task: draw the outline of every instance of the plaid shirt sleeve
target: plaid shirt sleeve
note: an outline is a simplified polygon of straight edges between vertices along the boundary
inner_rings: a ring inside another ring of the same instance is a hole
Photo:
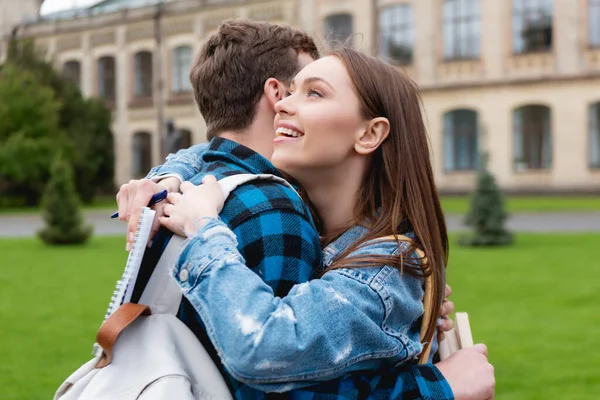
[[[354,372],[339,379],[309,387],[295,390],[285,395],[272,394],[267,396],[268,400],[281,398],[297,400],[367,399],[372,400],[453,400],[454,396],[450,386],[441,373],[432,363],[423,365],[407,365],[382,371],[366,371]]]

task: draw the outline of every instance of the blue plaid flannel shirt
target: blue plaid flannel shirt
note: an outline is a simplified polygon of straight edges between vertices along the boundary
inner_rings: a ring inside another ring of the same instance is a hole
[[[232,229],[238,239],[238,249],[246,261],[247,265],[272,287],[277,296],[285,296],[293,285],[317,277],[321,269],[321,250],[318,236],[309,209],[292,190],[271,181],[259,180],[241,186],[231,193],[219,217]],[[380,371],[364,371],[347,374],[339,379],[285,393],[264,393],[236,380],[226,371],[206,333],[202,321],[198,318],[191,305],[184,299],[179,316],[199,338],[224,376],[236,399],[287,399],[310,400],[355,399],[430,399],[451,400],[453,396],[450,387],[437,368],[430,364],[422,366],[411,365]],[[204,153],[200,171],[190,181],[195,184],[200,184],[203,177],[209,174],[219,179],[241,173],[265,173],[281,176],[279,172],[269,161],[249,148],[227,139],[215,138]],[[161,231],[155,239],[153,249],[163,249],[168,240],[169,233]],[[168,169],[168,163],[153,170],[153,174],[158,175],[177,172]],[[158,259],[158,253],[151,257],[148,250],[144,258]],[[183,155],[176,160],[181,162]]]

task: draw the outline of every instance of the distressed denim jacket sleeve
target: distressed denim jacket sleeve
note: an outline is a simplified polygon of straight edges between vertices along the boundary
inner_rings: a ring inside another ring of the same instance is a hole
[[[257,275],[247,268],[236,247],[236,237],[220,220],[210,220],[188,244],[172,271],[184,294],[206,325],[208,335],[218,351],[224,365],[235,378],[256,388],[266,391],[286,391],[339,377],[349,371],[381,368],[413,360],[420,352],[419,330],[412,327],[423,313],[421,281],[390,267],[376,267],[333,270],[312,281],[294,286],[287,296],[281,298],[274,296],[272,289]],[[396,243],[365,246],[361,251],[367,254],[398,251]]]
[[[168,176],[175,176],[182,182],[189,180],[199,172],[202,166],[202,156],[207,150],[209,145],[205,143],[192,146],[186,149],[180,149],[176,154],[171,153],[167,157],[164,164],[155,167],[151,169],[145,179],[155,179]]]

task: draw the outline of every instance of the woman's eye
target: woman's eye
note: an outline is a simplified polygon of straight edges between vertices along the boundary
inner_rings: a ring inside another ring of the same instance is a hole
[[[307,93],[308,96],[311,97],[322,97],[322,95],[317,91],[313,89],[309,89]]]
[[[287,97],[291,95],[293,93],[290,91],[285,91],[284,93],[284,97]]]

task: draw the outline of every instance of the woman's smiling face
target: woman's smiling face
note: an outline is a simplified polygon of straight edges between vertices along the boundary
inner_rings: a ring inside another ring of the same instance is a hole
[[[287,96],[276,104],[274,151],[272,161],[276,167],[302,182],[303,172],[323,170],[341,166],[344,160],[353,156],[355,139],[364,131],[367,125],[367,120],[361,117],[360,102],[344,64],[336,57],[328,56],[311,63],[299,72],[292,82]]]

